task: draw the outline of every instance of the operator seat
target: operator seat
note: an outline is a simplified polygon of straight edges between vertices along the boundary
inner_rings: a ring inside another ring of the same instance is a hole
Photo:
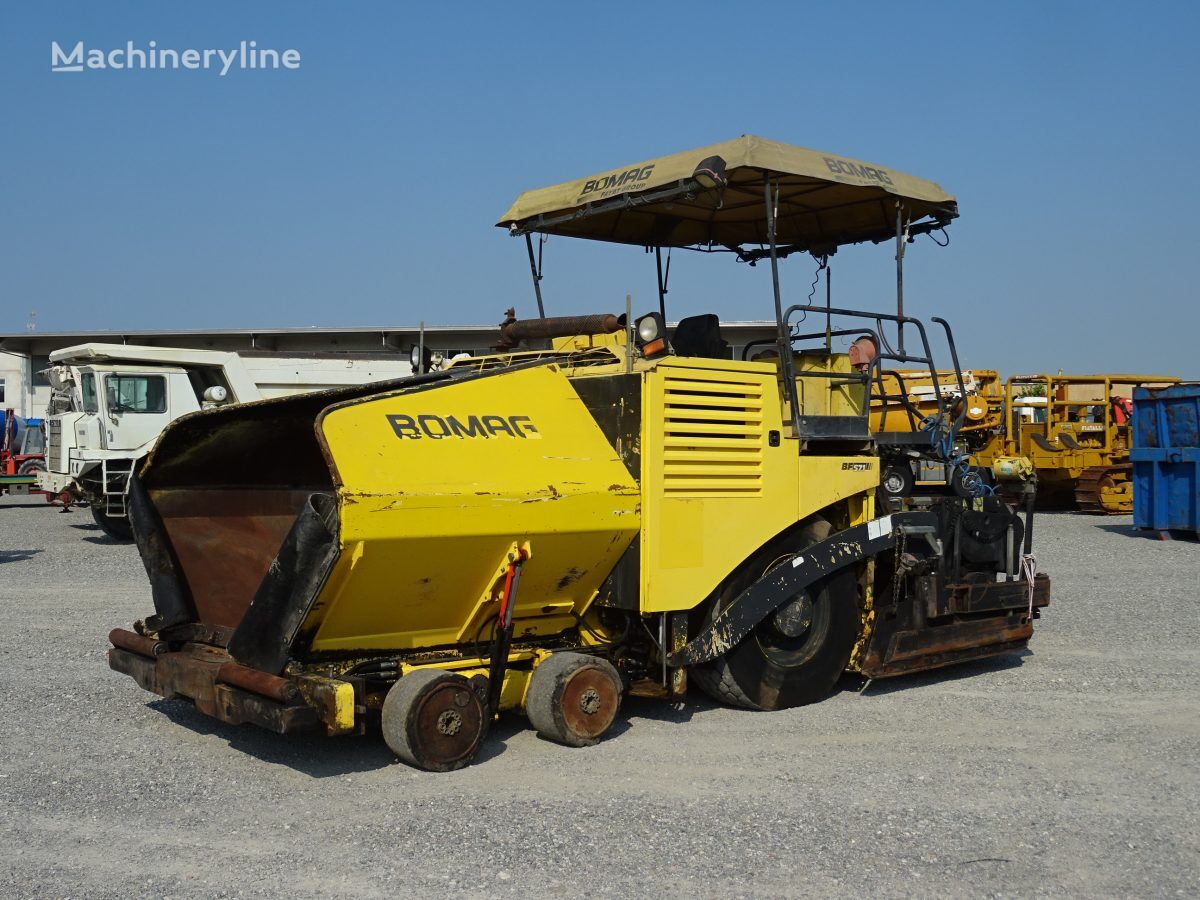
[[[671,338],[672,347],[677,355],[684,356],[717,359],[729,359],[729,344],[721,337],[719,317],[714,314],[704,314],[684,318],[680,320]]]

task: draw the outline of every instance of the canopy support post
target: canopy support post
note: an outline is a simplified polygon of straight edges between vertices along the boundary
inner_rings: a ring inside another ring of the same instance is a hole
[[[655,252],[660,313],[663,317],[664,327],[666,320],[665,301],[665,297],[667,293],[667,287],[662,266],[661,247],[656,245]]]
[[[525,238],[535,295],[540,319],[546,318],[544,308],[540,284],[542,277],[539,267],[535,259],[531,235],[526,231]]]
[[[896,268],[897,314],[901,320],[897,322],[898,332],[898,351],[901,356],[905,356],[904,331],[904,294],[903,263],[905,252],[903,218],[903,204],[896,203]]]
[[[778,198],[778,189],[772,197],[770,178],[768,174],[764,178],[764,191],[766,206],[768,238],[777,328],[777,343],[783,391],[790,408],[790,418],[794,436],[799,442],[800,434],[800,418],[798,393],[789,330],[784,316],[779,276],[776,235],[776,217],[775,204]]]
[[[826,257],[825,265],[826,275],[826,303],[827,311],[826,334],[826,353],[832,353],[832,315],[831,311],[832,307],[831,288],[832,269]]]

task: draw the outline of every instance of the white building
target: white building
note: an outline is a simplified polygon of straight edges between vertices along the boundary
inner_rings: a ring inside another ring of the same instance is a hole
[[[250,329],[161,331],[19,332],[0,335],[0,409],[11,409],[23,417],[43,417],[49,399],[51,387],[39,373],[49,366],[49,353],[62,348],[89,342],[119,343],[180,348],[234,351],[255,350],[294,356],[309,353],[339,353],[399,355],[407,360],[420,335],[418,326],[383,327]],[[463,351],[476,355],[490,352],[500,334],[496,325],[437,325],[425,327],[425,344],[448,357]],[[771,340],[775,334],[773,322],[723,322],[721,331],[735,358],[740,358],[742,349],[748,342]]]

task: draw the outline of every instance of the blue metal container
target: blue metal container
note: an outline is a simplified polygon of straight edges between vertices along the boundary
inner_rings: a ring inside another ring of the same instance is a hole
[[[1137,527],[1162,531],[1183,531],[1195,534],[1200,530],[1200,383],[1190,383],[1161,388],[1135,387],[1133,398],[1133,443],[1131,451],[1134,493],[1134,522]]]

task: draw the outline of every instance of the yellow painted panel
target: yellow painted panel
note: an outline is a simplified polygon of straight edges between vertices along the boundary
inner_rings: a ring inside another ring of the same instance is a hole
[[[640,527],[639,488],[562,372],[554,366],[542,366],[349,403],[327,412],[319,423],[335,467],[339,488],[342,554],[303,627],[315,633],[312,650],[407,649],[454,643],[483,598],[494,598],[497,573],[513,543],[529,541],[533,555],[522,573],[515,611],[516,635],[546,635],[574,626],[574,614],[582,614]],[[490,619],[483,617],[480,639],[487,640]]]
[[[642,474],[644,501],[642,524],[642,609],[646,613],[690,609],[703,600],[738,564],[775,535],[811,513],[878,487],[878,460],[871,456],[836,457],[798,454],[796,441],[780,440],[778,447],[769,446],[770,431],[784,433],[775,366],[727,361],[666,360],[646,376],[643,399]],[[654,413],[685,383],[698,409],[694,422],[683,427]],[[856,414],[853,395],[838,390],[830,402],[828,379],[810,378],[807,382],[821,382],[823,409],[838,415]],[[745,403],[744,426],[731,425],[728,412],[740,396]],[[825,361],[821,370],[849,371],[844,362]],[[705,409],[724,413],[718,421],[703,422]]]

